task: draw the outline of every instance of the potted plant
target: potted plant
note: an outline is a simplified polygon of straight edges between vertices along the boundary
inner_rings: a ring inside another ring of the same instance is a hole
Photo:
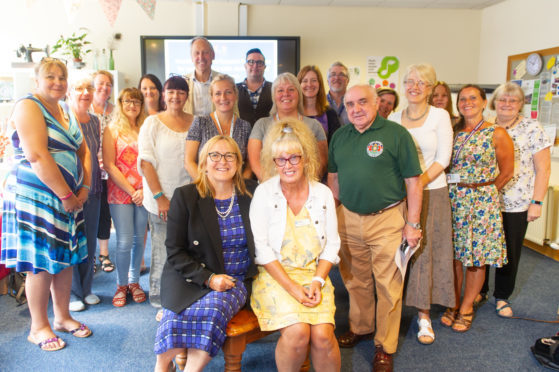
[[[58,51],[63,55],[71,56],[74,62],[74,66],[77,68],[81,68],[85,65],[82,60],[84,56],[91,52],[91,49],[87,49],[87,45],[92,43],[84,39],[87,35],[87,31],[82,31],[81,35],[76,35],[75,31],[69,38],[65,38],[62,34],[56,43],[52,48],[52,52],[54,53]]]

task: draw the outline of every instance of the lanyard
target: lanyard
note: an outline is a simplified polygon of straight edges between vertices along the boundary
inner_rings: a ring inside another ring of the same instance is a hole
[[[219,121],[218,116],[216,111],[214,111],[213,116],[219,128],[220,134],[224,135],[224,133]],[[235,116],[234,114],[231,120],[230,131],[230,132],[229,136],[232,137],[234,126]]]
[[[453,160],[453,164],[455,164],[458,162],[458,158],[460,154],[460,153],[465,145],[479,128],[480,128],[484,121],[483,117],[482,119],[473,129],[470,133],[465,139],[460,146],[456,152]]]

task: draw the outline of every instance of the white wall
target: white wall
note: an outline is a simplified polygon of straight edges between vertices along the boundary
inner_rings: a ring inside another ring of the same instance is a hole
[[[402,68],[411,63],[428,62],[434,64],[440,78],[453,83],[476,81],[478,72],[481,11],[455,10],[397,9],[355,7],[311,7],[248,5],[248,36],[266,35],[281,36],[301,36],[301,64],[317,64],[325,72],[330,63],[336,60],[361,68],[364,82],[366,56],[379,55],[394,55],[400,58]],[[38,0],[16,1],[0,0],[0,72],[6,71],[14,57],[13,51],[18,45],[31,43],[37,47],[54,44],[60,34],[68,35],[80,27],[87,27],[90,31],[88,39],[99,49],[106,48],[111,35],[116,32],[121,32],[123,37],[115,53],[116,68],[124,72],[133,85],[140,76],[140,35],[192,35],[195,31],[194,6],[191,1],[158,1],[154,21],[149,18],[134,0],[123,0],[115,26],[111,28],[97,0],[85,0],[73,24],[68,23],[62,0],[42,1]],[[211,35],[236,35],[238,27],[237,3],[223,3],[206,4],[206,34]]]

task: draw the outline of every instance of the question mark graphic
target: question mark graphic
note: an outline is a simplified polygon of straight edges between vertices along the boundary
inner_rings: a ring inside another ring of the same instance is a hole
[[[382,60],[380,69],[378,71],[378,76],[384,79],[388,79],[392,73],[396,72],[398,70],[399,66],[399,61],[396,57],[392,56],[387,56]]]

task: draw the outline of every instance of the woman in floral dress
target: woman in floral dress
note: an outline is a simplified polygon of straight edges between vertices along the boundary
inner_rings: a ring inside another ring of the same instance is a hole
[[[448,176],[453,222],[453,235],[456,308],[448,308],[441,319],[442,324],[451,327],[456,332],[466,332],[471,326],[474,314],[473,303],[483,284],[485,276],[485,265],[500,267],[507,263],[498,191],[512,178],[514,165],[514,150],[512,141],[504,129],[483,121],[483,111],[487,103],[484,90],[474,85],[466,85],[459,92],[457,106],[462,117],[456,126],[450,172]],[[463,273],[463,267],[467,268],[464,297],[460,302]]]

